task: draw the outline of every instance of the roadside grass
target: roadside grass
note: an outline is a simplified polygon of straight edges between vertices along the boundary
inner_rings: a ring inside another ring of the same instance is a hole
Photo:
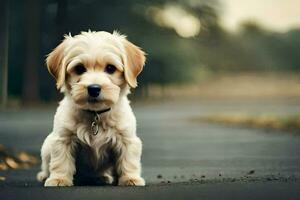
[[[272,100],[277,99],[288,99],[295,98],[300,99],[300,78],[297,73],[293,72],[245,72],[229,73],[223,72],[225,73],[217,73],[208,75],[204,77],[198,74],[195,74],[199,77],[194,82],[182,84],[184,83],[161,85],[149,85],[147,88],[147,97],[153,99],[166,97],[179,98],[195,97],[205,99],[240,99],[244,100],[255,99],[263,99],[261,100],[270,99]]]
[[[300,114],[298,115],[286,116],[282,116],[271,114],[264,114],[254,115],[243,113],[222,113],[220,114],[214,114],[192,118],[193,123],[194,122],[204,122],[211,123],[237,126],[241,126],[257,128],[277,130],[291,130],[295,131],[295,130],[300,133]]]

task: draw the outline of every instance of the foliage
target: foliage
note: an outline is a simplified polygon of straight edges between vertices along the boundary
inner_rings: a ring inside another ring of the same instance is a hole
[[[31,94],[30,89],[34,90],[38,89],[39,98],[46,100],[52,99],[56,97],[54,86],[54,81],[44,66],[44,57],[63,39],[63,35],[70,32],[73,36],[83,30],[101,30],[112,31],[116,29],[127,35],[129,39],[144,49],[148,54],[146,67],[139,79],[141,88],[146,87],[150,84],[156,84],[165,85],[171,83],[181,83],[197,79],[194,72],[202,68],[208,69],[212,71],[237,70],[298,70],[300,66],[300,58],[298,54],[300,46],[300,30],[292,30],[286,33],[276,33],[265,29],[256,22],[245,22],[238,33],[232,33],[225,30],[220,24],[220,11],[221,7],[218,0],[170,0],[166,1],[160,0],[147,1],[137,0],[124,1],[120,0],[76,0],[72,1],[62,0],[34,0],[39,3],[32,11],[38,16],[38,32],[34,32],[26,19],[30,16],[31,6],[25,1],[12,0],[10,6],[11,13],[10,22],[9,73],[9,95],[19,97]],[[195,31],[194,36],[181,35],[180,29],[197,25],[183,23],[181,28],[179,25],[181,18],[197,19],[201,25],[199,33]],[[163,18],[158,18],[167,8],[171,8],[178,13],[187,15],[174,19],[178,24],[166,24]],[[36,42],[39,52],[31,52],[32,44],[28,44],[28,39],[33,33],[36,37]],[[37,71],[38,77],[37,81],[26,72],[30,70]],[[37,59],[38,66],[28,66],[29,59]]]

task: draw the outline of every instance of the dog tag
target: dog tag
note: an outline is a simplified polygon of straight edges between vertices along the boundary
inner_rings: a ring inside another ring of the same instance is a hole
[[[96,113],[94,120],[91,125],[91,130],[93,135],[97,135],[99,131],[99,124],[98,126],[99,118],[100,118],[98,114]]]
[[[94,121],[93,123],[92,121],[91,130],[93,135],[97,135],[99,130],[99,125]]]

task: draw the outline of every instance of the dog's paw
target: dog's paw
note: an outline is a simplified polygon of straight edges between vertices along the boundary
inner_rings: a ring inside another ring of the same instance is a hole
[[[145,181],[142,177],[136,176],[137,177],[132,176],[134,177],[127,176],[123,176],[119,178],[119,180],[118,185],[123,186],[145,186]]]
[[[114,177],[109,174],[106,174],[102,175],[102,178],[104,182],[105,183],[110,185],[113,184],[114,180]]]
[[[45,182],[44,186],[46,187],[57,186],[71,186],[73,185],[72,181],[64,178],[48,178]]]
[[[44,171],[40,171],[37,175],[37,177],[36,177],[38,181],[42,182],[46,180],[48,178],[49,174],[48,173]]]

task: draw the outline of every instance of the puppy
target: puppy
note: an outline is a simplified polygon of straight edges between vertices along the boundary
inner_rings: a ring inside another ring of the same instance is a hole
[[[136,120],[127,98],[130,88],[137,88],[137,77],[142,70],[145,62],[145,53],[138,47],[127,40],[125,36],[115,32],[111,33],[105,32],[94,32],[88,31],[72,37],[71,35],[66,36],[62,43],[53,50],[46,59],[48,70],[56,79],[58,89],[64,94],[64,98],[59,104],[54,118],[53,131],[48,135],[43,144],[41,150],[42,165],[41,170],[36,176],[39,181],[45,181],[44,186],[73,186],[73,177],[76,171],[75,161],[78,148],[89,149],[80,154],[79,158],[89,160],[90,169],[94,170],[99,177],[105,178],[106,183],[110,184],[115,181],[119,185],[125,186],[129,185],[144,186],[145,182],[141,175],[141,164],[142,142],[136,134]]]

